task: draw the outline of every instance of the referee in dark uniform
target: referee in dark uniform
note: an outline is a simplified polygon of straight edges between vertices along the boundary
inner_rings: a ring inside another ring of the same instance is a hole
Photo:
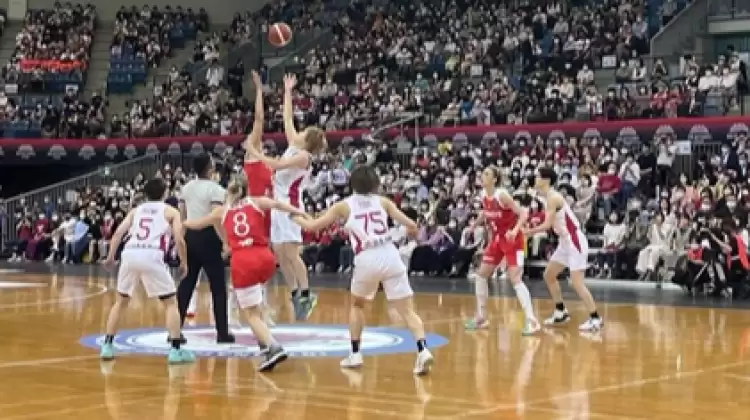
[[[187,230],[186,234],[188,275],[179,283],[177,294],[179,312],[183,323],[185,319],[189,303],[195,290],[201,269],[203,269],[208,279],[212,296],[214,317],[218,343],[235,343],[235,337],[229,332],[228,323],[227,300],[227,288],[225,274],[225,266],[222,254],[222,241],[212,226],[201,230]],[[225,197],[225,190],[217,182],[211,179],[215,171],[214,162],[209,154],[201,154],[194,159],[193,168],[198,175],[198,179],[193,180],[184,185],[181,191],[180,202],[180,210],[184,219],[191,220],[208,215],[214,207],[223,205]]]

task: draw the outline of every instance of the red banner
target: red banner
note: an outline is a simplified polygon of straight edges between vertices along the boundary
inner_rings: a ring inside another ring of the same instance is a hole
[[[46,71],[67,72],[78,69],[85,69],[87,63],[80,61],[45,60],[33,60],[25,59],[20,61],[20,67],[22,72],[31,72],[38,68],[40,68]]]
[[[716,117],[712,118],[656,119],[608,122],[584,122],[520,125],[468,126],[435,128],[428,127],[417,130],[412,127],[404,126],[403,135],[410,141],[418,140],[424,142],[451,140],[458,143],[478,144],[492,140],[534,139],[541,137],[546,140],[572,138],[606,138],[618,144],[650,143],[653,139],[667,136],[696,143],[724,141],[749,132],[750,117]],[[0,139],[0,157],[6,161],[39,159],[60,160],[64,159],[107,160],[130,158],[149,153],[194,154],[206,151],[221,152],[228,146],[239,147],[245,136],[194,136],[190,137],[169,137],[97,140],[99,139]],[[329,145],[334,146],[346,142],[366,140],[369,130],[326,132]],[[283,133],[269,133],[264,136],[264,141],[271,141],[284,145],[286,141]],[[399,129],[390,129],[385,136],[386,140],[395,140],[403,132]]]

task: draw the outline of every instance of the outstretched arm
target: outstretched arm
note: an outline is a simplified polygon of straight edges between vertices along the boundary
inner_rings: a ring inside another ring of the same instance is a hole
[[[292,93],[297,81],[295,75],[289,74],[284,76],[284,87],[283,110],[284,129],[287,140],[291,143],[291,140],[297,137],[298,133],[294,125],[294,117],[292,99]]]
[[[306,213],[290,205],[290,204],[281,202],[270,198],[264,197],[252,197],[253,201],[263,210],[273,209],[288,213],[292,216],[296,216],[307,217]]]
[[[213,226],[219,221],[220,221],[225,209],[222,205],[218,207],[214,207],[211,213],[205,216],[196,219],[188,220],[184,221],[182,224],[186,229],[195,230],[203,229],[208,227]]]
[[[530,229],[525,232],[527,235],[531,235],[542,232],[545,232],[551,228],[554,222],[554,219],[558,210],[562,207],[562,197],[558,194],[554,194],[546,199],[546,207],[545,218],[543,222],[538,226]]]
[[[383,197],[381,199],[381,203],[383,207],[391,218],[398,223],[406,228],[408,233],[414,233],[417,231],[418,227],[416,223],[399,209],[390,199]]]
[[[345,203],[341,202],[335,204],[327,210],[325,214],[319,218],[309,219],[298,216],[293,216],[292,220],[306,230],[312,232],[316,232],[326,228],[338,221],[347,217],[348,215],[348,207]]]
[[[246,151],[245,156],[245,160],[255,158],[249,151],[251,149],[262,150],[262,141],[264,117],[264,112],[263,95],[264,95],[262,83],[259,74],[253,70],[252,76],[256,91],[255,100],[254,120],[251,133],[247,137],[244,146]]]

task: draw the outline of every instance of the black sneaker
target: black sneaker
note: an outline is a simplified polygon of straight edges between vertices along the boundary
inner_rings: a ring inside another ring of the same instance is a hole
[[[570,319],[570,315],[566,309],[562,311],[555,309],[552,316],[544,320],[544,325],[550,326],[554,325],[558,325],[567,323]]]
[[[181,345],[185,345],[187,342],[187,340],[183,334],[181,334],[180,337],[180,343]],[[168,335],[167,337],[167,342],[170,343],[171,343],[171,339]]]
[[[276,365],[284,361],[289,357],[283,348],[279,346],[271,346],[269,349],[265,359],[259,366],[258,371],[261,372],[268,372],[273,370]]]
[[[270,350],[270,347],[266,345],[259,344],[259,350],[260,355],[264,355],[264,356],[268,354]]]

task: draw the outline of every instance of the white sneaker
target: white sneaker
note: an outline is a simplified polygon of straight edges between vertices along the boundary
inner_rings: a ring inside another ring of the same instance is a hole
[[[522,336],[530,336],[535,334],[541,330],[541,326],[538,320],[533,318],[525,321],[524,329],[523,327],[522,332]]]
[[[361,353],[350,353],[348,357],[342,360],[341,360],[340,364],[341,368],[350,369],[355,369],[360,368],[363,364],[363,357]]]
[[[415,375],[425,375],[429,373],[434,362],[434,358],[430,351],[426,347],[423,351],[419,352],[415,364],[414,371],[413,371]]]
[[[544,320],[544,325],[550,326],[555,325],[560,325],[566,323],[570,320],[570,316],[567,310],[561,310],[555,309],[552,315],[548,318]]]
[[[600,318],[590,318],[579,326],[579,331],[588,332],[595,332],[600,330],[603,326],[603,320]]]

